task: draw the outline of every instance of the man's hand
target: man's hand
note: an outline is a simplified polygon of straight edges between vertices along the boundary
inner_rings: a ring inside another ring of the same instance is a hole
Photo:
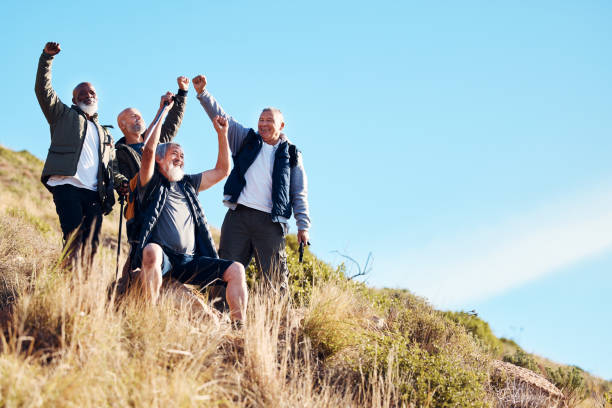
[[[304,243],[305,247],[307,245],[310,245],[309,238],[309,234],[307,230],[299,230],[297,234],[298,245],[300,243]]]
[[[166,103],[168,104],[168,108],[171,108],[174,102],[173,103],[174,94],[170,92],[165,93],[167,94],[162,95],[160,103],[160,109],[163,109],[164,107],[164,103]]]
[[[44,52],[49,55],[53,56],[57,54],[61,51],[60,44],[56,42],[47,42],[44,48]]]
[[[129,182],[124,180],[117,188],[116,190],[120,197],[125,198],[128,196],[129,192]]]
[[[190,82],[188,78],[184,76],[179,76],[177,79],[178,86],[180,90],[186,91],[188,90],[189,82]]]
[[[222,134],[226,136],[227,136],[228,130],[228,123],[227,119],[221,116],[216,116],[213,120],[213,124],[218,134]]]
[[[207,83],[206,78],[204,75],[198,75],[192,79],[192,82],[197,93],[198,94],[202,93]]]

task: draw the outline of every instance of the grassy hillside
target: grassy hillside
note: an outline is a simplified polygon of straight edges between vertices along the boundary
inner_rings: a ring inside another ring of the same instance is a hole
[[[51,196],[38,181],[42,163],[27,152],[13,152],[0,146],[0,407],[61,406],[96,407],[189,407],[193,406],[250,407],[540,407],[551,406],[550,399],[493,370],[493,362],[500,359],[544,375],[565,393],[559,406],[610,406],[611,383],[590,376],[578,368],[562,366],[525,353],[513,341],[495,338],[487,323],[470,314],[436,311],[425,300],[403,290],[374,290],[346,278],[343,267],[333,268],[307,252],[303,265],[297,261],[295,236],[289,237],[288,250],[291,275],[291,297],[282,300],[260,289],[251,268],[249,272],[250,294],[247,324],[243,330],[233,330],[227,318],[208,313],[198,304],[199,295],[188,295],[179,288],[167,287],[157,305],[146,304],[135,295],[119,301],[109,297],[108,288],[114,278],[118,210],[104,220],[102,246],[91,269],[60,267],[60,231]]]

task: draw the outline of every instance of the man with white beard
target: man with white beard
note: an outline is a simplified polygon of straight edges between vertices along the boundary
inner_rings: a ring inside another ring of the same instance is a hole
[[[48,41],[39,60],[35,86],[35,92],[44,115],[50,127],[51,143],[40,180],[52,193],[63,235],[65,245],[71,235],[78,227],[78,234],[72,242],[71,248],[81,247],[84,252],[86,245],[81,245],[91,239],[91,256],[96,253],[102,219],[102,215],[110,213],[114,203],[113,182],[118,186],[126,179],[115,170],[113,140],[107,129],[99,124],[97,110],[98,99],[95,89],[91,83],[83,82],[74,87],[71,107],[61,101],[51,84],[51,67],[53,59],[61,51],[59,43]]]
[[[161,98],[160,108],[162,117],[148,133],[143,150],[136,191],[138,210],[134,220],[136,234],[131,256],[135,277],[142,286],[149,300],[157,302],[163,278],[169,276],[183,283],[195,285],[203,288],[214,282],[222,283],[225,287],[225,293],[230,309],[230,317],[240,325],[246,316],[247,292],[244,268],[240,263],[219,258],[197,195],[228,176],[230,168],[230,152],[227,138],[228,122],[225,118],[217,117],[213,121],[218,141],[218,155],[215,167],[201,173],[184,175],[184,154],[181,146],[175,143],[158,144],[160,138],[161,122],[173,104],[164,105],[166,95]]]

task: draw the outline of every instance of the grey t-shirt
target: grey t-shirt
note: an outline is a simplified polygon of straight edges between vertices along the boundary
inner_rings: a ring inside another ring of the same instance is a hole
[[[171,182],[167,198],[164,206],[152,232],[151,241],[169,248],[178,253],[192,255],[195,251],[195,229],[194,220],[187,199],[181,189],[176,182]],[[197,192],[201,182],[201,174],[186,175]],[[143,199],[141,194],[139,198]]]

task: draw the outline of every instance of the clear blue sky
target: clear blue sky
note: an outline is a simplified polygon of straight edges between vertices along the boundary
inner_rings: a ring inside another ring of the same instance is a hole
[[[609,351],[612,309],[612,76],[612,6],[606,1],[472,2],[327,2],[229,1],[124,2],[12,2],[4,4],[1,17],[3,85],[1,145],[27,150],[44,159],[49,142],[48,129],[33,93],[36,63],[46,41],[60,41],[63,52],[55,59],[53,85],[66,103],[76,83],[87,80],[97,86],[102,123],[116,124],[116,115],[127,106],[138,107],[150,121],[163,91],[176,91],[176,76],[207,74],[210,89],[230,114],[246,125],[255,126],[261,108],[273,104],[285,112],[287,136],[302,149],[309,178],[313,252],[334,264],[341,261],[334,249],[364,262],[370,250],[374,256],[373,268],[367,280],[370,285],[408,288],[441,308],[475,310],[492,325],[496,334],[516,339],[526,350],[565,363],[576,365],[612,380],[612,355]],[[187,171],[196,172],[212,167],[215,159],[215,135],[191,88],[184,121],[177,140],[187,148]],[[224,213],[219,186],[200,195],[210,222],[220,227]]]

